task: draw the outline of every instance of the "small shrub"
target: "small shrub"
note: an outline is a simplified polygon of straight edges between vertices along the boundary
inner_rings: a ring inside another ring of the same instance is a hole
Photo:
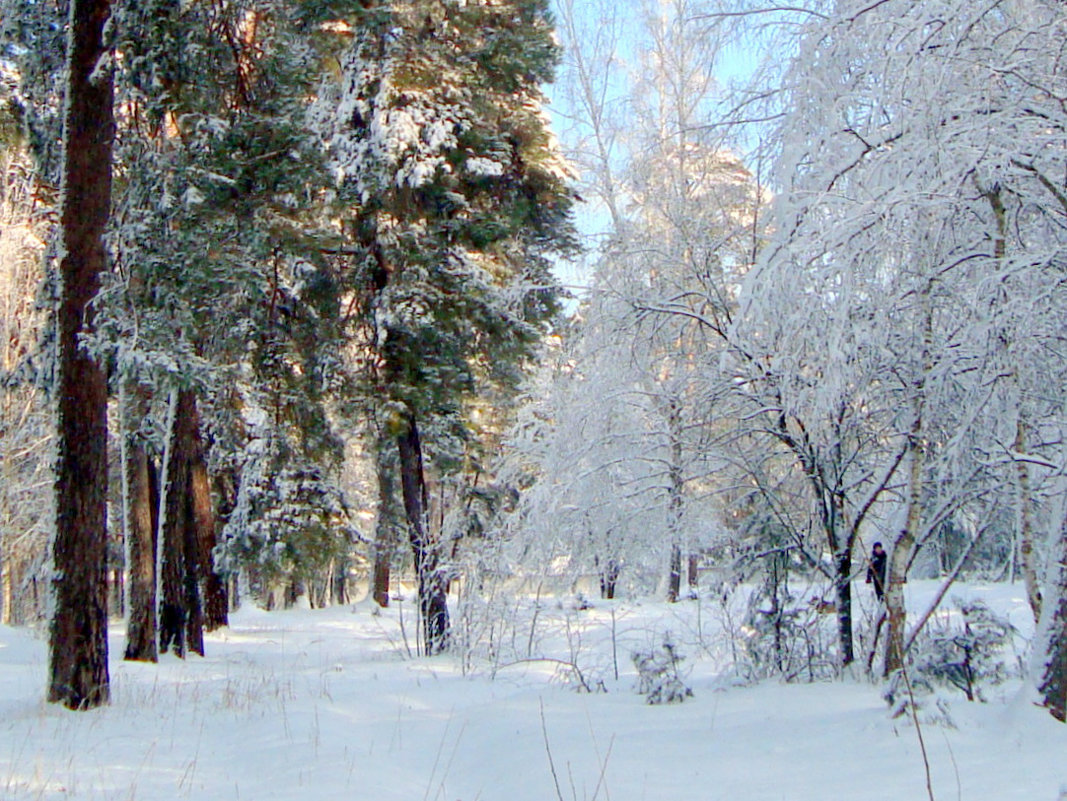
[[[970,701],[984,701],[983,688],[997,685],[1009,678],[1010,670],[1005,661],[1005,650],[1015,630],[1008,621],[995,613],[983,601],[958,602],[963,623],[962,627],[946,625],[932,631],[916,643],[912,651],[912,662],[907,671],[918,706],[924,706],[919,697],[937,697],[937,706],[944,713],[944,699],[939,696],[946,688],[958,690]],[[885,696],[896,715],[906,711],[909,699],[903,676],[898,673],[891,678]]]
[[[648,704],[679,703],[692,696],[693,692],[682,680],[680,667],[685,657],[678,652],[667,632],[660,648],[647,651],[637,651],[632,654],[632,660],[638,672],[637,692],[645,696]]]
[[[982,601],[970,601],[959,605],[963,621],[962,630],[935,631],[916,656],[912,674],[936,684],[955,688],[963,692],[969,701],[984,700],[981,693],[982,685],[995,685],[1003,682],[1009,675],[1003,657],[1003,650],[1013,634],[1013,628],[1009,622],[992,611]]]

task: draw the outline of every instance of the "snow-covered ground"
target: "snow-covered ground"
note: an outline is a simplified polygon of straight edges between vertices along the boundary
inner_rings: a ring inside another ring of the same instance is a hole
[[[45,640],[27,631],[0,627],[0,799],[374,799],[378,801],[569,801],[661,799],[816,801],[929,799],[918,733],[927,749],[935,799],[1056,801],[1067,784],[1067,728],[1028,703],[1017,681],[993,691],[989,704],[968,703],[957,692],[948,711],[954,726],[890,718],[878,686],[860,677],[813,684],[729,681],[730,646],[714,603],[597,603],[591,610],[544,604],[535,622],[526,610],[495,622],[500,653],[511,646],[578,665],[586,682],[606,691],[578,692],[570,670],[556,662],[473,659],[408,657],[403,640],[412,628],[410,603],[375,615],[366,600],[350,608],[267,613],[249,608],[234,615],[231,628],[207,638],[208,657],[182,661],[166,656],[159,665],[122,663],[122,630],[112,630],[112,705],[90,713],[72,713],[42,702],[46,657]],[[694,696],[682,704],[650,706],[635,691],[631,649],[656,645],[668,629],[680,645]],[[1022,589],[999,585],[956,590],[985,598],[1028,633]],[[933,593],[933,585],[918,581],[909,586],[915,609]]]

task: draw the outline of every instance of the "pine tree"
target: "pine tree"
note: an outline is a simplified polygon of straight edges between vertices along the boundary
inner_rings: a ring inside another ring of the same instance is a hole
[[[186,590],[171,589],[168,610],[181,598],[187,619],[197,621],[201,604],[209,629],[226,621],[224,584],[211,562],[217,532],[222,534],[221,556],[229,569],[238,569],[242,559],[270,558],[269,544],[218,517],[210,505],[208,465],[233,477],[224,505],[235,508],[261,472],[317,474],[324,482],[341,449],[325,415],[325,394],[336,377],[338,307],[322,214],[324,180],[318,142],[303,123],[318,66],[302,13],[312,5],[300,2],[210,4],[186,8],[170,0],[125,6],[120,20],[123,54],[120,88],[123,94],[122,200],[115,236],[121,269],[109,307],[107,340],[130,395],[153,394],[155,425],[132,424],[135,429],[161,431],[162,400],[176,394],[182,442],[151,441],[156,457],[168,453],[188,464],[163,465],[163,473],[181,484],[161,491],[192,499],[193,507],[161,515],[161,565],[175,562],[176,574],[197,576]],[[272,517],[271,507],[242,505],[241,524],[257,525]],[[271,540],[298,548],[302,532],[275,525]],[[272,453],[273,465],[262,465],[261,452]],[[201,422],[190,429],[184,415],[195,415]],[[274,523],[297,519],[284,513]]]
[[[107,432],[107,384],[103,368],[78,339],[93,330],[94,320],[91,306],[107,263],[103,238],[110,211],[113,120],[111,54],[103,37],[111,6],[108,0],[72,0],[70,9],[61,215],[62,245],[58,318],[58,455],[56,467],[56,532],[53,546],[56,604],[50,632],[48,700],[75,709],[95,707],[109,701],[106,556]]]
[[[397,451],[409,537],[417,570],[426,650],[432,654],[446,646],[448,635],[446,593],[449,576],[442,545],[427,525],[426,460],[445,471],[454,463],[471,431],[463,404],[482,386],[514,387],[544,323],[556,313],[558,292],[545,255],[571,246],[565,179],[543,117],[540,85],[550,79],[558,56],[546,3],[539,0],[442,4],[419,1],[373,3],[355,22],[356,40],[343,62],[342,85],[324,99],[324,127],[331,135],[334,166],[341,180],[340,199],[352,208],[345,225],[358,255],[352,284],[368,329],[372,385],[380,398],[379,414]]]

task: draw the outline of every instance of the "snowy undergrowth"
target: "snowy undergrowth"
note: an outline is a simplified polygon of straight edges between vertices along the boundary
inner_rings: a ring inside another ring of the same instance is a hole
[[[45,643],[22,630],[0,628],[0,799],[292,799],[304,796],[453,801],[587,801],[598,799],[725,799],[928,798],[914,727],[906,718],[892,718],[876,685],[863,679],[789,684],[774,680],[738,685],[730,640],[731,627],[712,603],[596,602],[589,608],[556,600],[512,599],[507,620],[483,622],[497,626],[497,651],[409,659],[400,628],[400,611],[410,617],[410,603],[375,614],[365,601],[350,609],[238,612],[230,629],[209,637],[207,659],[164,659],[159,666],[112,661],[113,704],[81,715],[42,703]],[[935,794],[940,799],[1054,800],[1067,777],[1062,761],[1067,729],[1020,699],[1018,680],[1009,680],[984,704],[949,699],[954,728],[923,725]],[[684,704],[650,706],[633,689],[637,677],[630,652],[660,647],[667,631],[686,657],[686,683],[694,693]],[[965,587],[1025,633],[1026,611],[1020,587]],[[600,692],[580,692],[565,663],[574,664]],[[934,587],[914,581],[910,606],[919,609]],[[121,630],[113,631],[112,654],[121,654]]]

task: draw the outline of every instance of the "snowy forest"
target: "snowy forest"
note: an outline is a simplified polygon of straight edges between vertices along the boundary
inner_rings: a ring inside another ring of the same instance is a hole
[[[513,682],[559,693],[555,714],[632,684],[650,705],[677,709],[679,740],[694,743],[713,691],[788,715],[848,703],[864,708],[875,752],[897,737],[916,749],[889,762],[923,776],[891,797],[979,797],[993,770],[961,771],[977,784],[966,794],[952,745],[937,760],[929,727],[976,731],[1000,726],[971,707],[1020,716],[1054,769],[1067,722],[1067,6],[1056,0],[808,0],[782,5],[725,0],[0,0],[0,663],[1,717],[20,721],[1,737],[0,796],[82,798],[295,797],[297,785],[336,794],[356,785],[352,771],[256,791],[205,780],[216,718],[201,709],[200,733],[170,734],[178,779],[158,785],[150,751],[90,783],[42,766],[49,740],[86,736],[75,710],[117,714],[111,732],[155,706],[178,709],[247,656],[236,643],[283,641],[282,650],[219,698],[229,716],[261,706],[300,707],[285,643],[320,660],[313,668],[314,764],[320,763],[319,704],[369,704],[367,681],[484,681],[486,705]],[[617,797],[845,797],[844,789],[707,790],[697,776],[638,790],[590,719],[575,717],[553,743],[542,697],[529,720],[542,788],[517,794],[488,774],[455,790],[456,776],[478,774],[444,731],[412,733],[405,755],[434,765],[402,789],[379,767],[380,797],[591,799]],[[469,717],[496,761],[511,730]],[[593,716],[621,727],[627,715],[615,699]],[[981,762],[994,740],[978,737],[958,754]],[[832,752],[847,729],[830,729],[812,740]],[[438,703],[451,724],[466,685]],[[30,768],[22,738],[42,743]],[[756,748],[767,732],[735,735]]]

